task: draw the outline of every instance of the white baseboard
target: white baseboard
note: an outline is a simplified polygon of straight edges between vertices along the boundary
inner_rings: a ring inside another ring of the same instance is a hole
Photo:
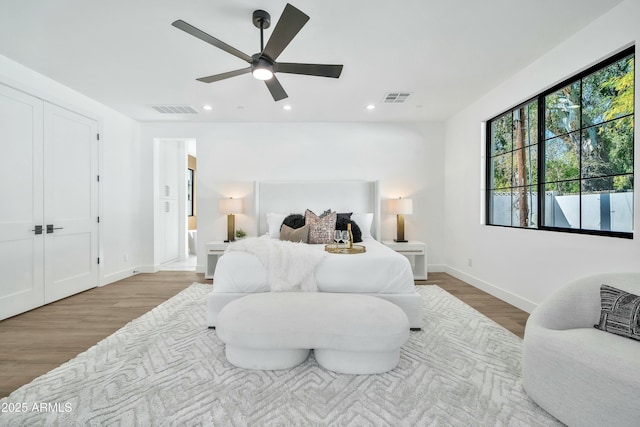
[[[117,281],[122,280],[137,274],[137,269],[131,268],[127,268],[127,269],[117,272],[109,274],[103,277],[101,281],[100,286],[108,285]]]
[[[143,266],[139,266],[136,270],[141,273],[155,273],[160,271],[160,265],[150,266],[146,265],[148,266],[141,265]]]
[[[514,294],[473,276],[456,269],[447,266],[445,272],[459,279],[512,305],[528,313],[529,313],[538,305],[531,301]]]
[[[197,265],[196,268],[196,273],[202,273],[202,274],[206,273],[206,265]]]
[[[430,272],[446,272],[446,266],[442,264],[429,264],[427,268],[427,271]]]

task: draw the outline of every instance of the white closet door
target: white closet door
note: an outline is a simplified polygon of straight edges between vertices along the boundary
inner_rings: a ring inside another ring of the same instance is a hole
[[[35,225],[43,225],[43,202],[42,101],[4,86],[0,86],[0,320],[42,305],[44,300],[43,261],[44,234],[34,234]]]
[[[97,149],[97,122],[78,114],[45,102],[44,119],[44,151],[45,157],[44,202],[45,238],[45,302],[48,303],[97,286],[98,282],[98,229],[97,218],[98,214]]]

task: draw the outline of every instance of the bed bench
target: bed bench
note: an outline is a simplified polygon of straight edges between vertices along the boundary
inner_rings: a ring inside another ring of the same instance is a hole
[[[400,348],[409,338],[409,321],[404,311],[394,304],[380,298],[365,295],[316,292],[266,292],[245,296],[229,303],[218,313],[217,336],[226,344],[225,353],[229,362],[238,367],[249,369],[274,370],[291,368],[305,361],[312,348],[319,365],[331,371],[350,374],[375,374],[385,372],[395,368],[399,362]]]

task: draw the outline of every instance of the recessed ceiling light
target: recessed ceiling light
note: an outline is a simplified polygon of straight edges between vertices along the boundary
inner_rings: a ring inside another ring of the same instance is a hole
[[[210,105],[205,105],[204,104],[203,109],[208,111],[212,110],[212,106]]]
[[[366,106],[366,109],[371,110],[375,109],[376,108],[375,105],[371,104],[370,104]]]
[[[284,104],[283,109],[288,111],[292,109],[291,105],[285,105]]]

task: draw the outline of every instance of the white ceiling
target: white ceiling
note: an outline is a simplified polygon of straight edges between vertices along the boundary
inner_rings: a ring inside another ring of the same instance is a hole
[[[264,84],[248,74],[209,84],[198,82],[196,78],[246,67],[246,63],[171,26],[172,21],[180,18],[251,56],[259,50],[259,31],[250,21],[254,9],[266,9],[272,16],[272,27],[264,32],[267,40],[287,1],[233,0],[219,1],[211,0],[0,0],[0,54],[31,68],[133,118],[141,121],[176,120],[232,122],[239,121],[437,121],[447,118],[617,4],[622,0],[405,0],[401,1],[361,0],[289,0],[311,19],[277,60],[284,62],[345,64],[340,79],[281,74],[277,76],[290,98],[275,103]],[[200,112],[194,115],[169,115],[157,113],[149,106],[159,104],[191,105]],[[381,104],[386,92],[405,91],[413,93],[405,104]],[[201,109],[206,103],[214,107],[209,113]],[[376,104],[376,110],[365,110],[367,104]],[[284,103],[293,106],[289,112],[282,109]]]

